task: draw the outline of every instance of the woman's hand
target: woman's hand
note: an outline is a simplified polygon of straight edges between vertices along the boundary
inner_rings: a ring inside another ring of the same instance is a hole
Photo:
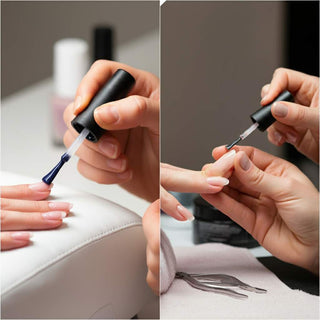
[[[295,103],[285,102],[278,102],[274,103],[271,110],[273,115],[277,120],[272,126],[268,128],[268,137],[270,142],[279,146],[286,142],[294,145],[296,149],[308,157],[315,162],[319,164],[319,78],[288,69],[280,68],[275,71],[271,83],[266,85],[262,88],[261,95],[262,99],[260,104],[264,105],[268,104],[279,95],[282,91],[287,90],[291,92],[294,97]]]
[[[147,242],[146,254],[148,270],[147,277],[146,279],[148,284],[155,293],[155,294],[159,295],[160,269],[160,213],[160,202],[161,201],[157,200],[149,206],[142,219],[144,232]]]
[[[128,191],[149,201],[153,201],[158,198],[159,174],[159,114],[160,110],[159,79],[150,73],[119,63],[105,60],[98,60],[92,66],[81,82],[77,90],[75,102],[67,107],[64,116],[68,129],[64,137],[65,144],[68,148],[79,134],[71,126],[72,119],[78,114],[85,109],[96,93],[117,69],[121,68],[129,72],[135,78],[136,82],[128,97],[123,99],[105,104],[95,110],[94,117],[99,126],[108,130],[96,144],[86,140],[76,153],[79,157],[78,168],[79,172],[88,179],[105,184],[119,184]]]
[[[318,191],[311,182],[297,167],[286,161],[251,147],[235,147],[237,153],[234,162],[234,171],[230,179],[230,184],[217,194],[202,194],[203,198],[220,210],[245,229],[264,247],[275,256],[287,262],[301,266],[318,274],[319,248],[319,195]],[[225,146],[214,148],[213,153],[214,158],[220,158],[226,151]]]
[[[231,151],[222,159],[212,164],[206,166],[205,170],[201,171],[196,171],[184,169],[167,164],[161,162],[161,169],[160,173],[161,181],[160,191],[161,199],[161,209],[167,214],[180,221],[193,220],[194,218],[191,212],[186,208],[182,206],[174,196],[166,190],[173,191],[191,193],[216,193],[221,191],[223,187],[227,185],[229,181],[226,177],[230,176],[232,170],[235,151]]]
[[[56,228],[62,224],[62,220],[68,213],[72,206],[70,203],[45,201],[39,201],[47,198],[50,194],[51,187],[42,182],[39,183],[10,186],[1,186],[1,250],[6,250],[25,246],[29,244],[31,233],[23,230],[40,230]]]

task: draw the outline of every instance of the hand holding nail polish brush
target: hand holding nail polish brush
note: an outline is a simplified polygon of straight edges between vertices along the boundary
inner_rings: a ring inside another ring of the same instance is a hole
[[[253,124],[246,130],[234,141],[226,146],[226,149],[229,150],[235,145],[246,138],[247,137],[254,131],[258,128],[259,130],[263,132],[276,121],[271,112],[271,108],[273,104],[274,103],[278,101],[293,101],[293,97],[290,92],[286,91],[284,91],[276,98],[269,104],[263,107],[262,107],[252,114],[251,115],[250,117],[253,122]]]
[[[118,69],[105,85],[100,90],[91,101],[86,109],[74,118],[71,123],[74,128],[79,134],[77,138],[65,153],[62,155],[60,160],[56,166],[47,174],[42,179],[43,182],[50,185],[62,167],[78,149],[85,139],[86,139],[92,142],[98,142],[105,131],[96,122],[94,118],[94,112],[96,108],[106,103],[124,98],[129,92],[135,82],[135,80],[131,74],[122,69]]]

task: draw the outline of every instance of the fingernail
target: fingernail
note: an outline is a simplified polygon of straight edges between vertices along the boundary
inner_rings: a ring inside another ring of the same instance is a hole
[[[52,190],[50,189],[54,186],[52,185],[54,184],[48,185],[45,183],[41,181],[41,182],[36,183],[32,184],[29,184],[29,188],[35,191],[45,191]]]
[[[291,144],[296,144],[297,140],[297,136],[291,133],[286,133],[286,141],[290,143]]]
[[[11,238],[15,240],[28,240],[34,235],[30,232],[14,232],[12,233],[11,234]]]
[[[225,171],[230,169],[233,165],[234,159],[236,155],[236,151],[233,149],[225,154],[215,162],[214,163],[209,165],[205,170],[205,172],[206,176],[210,177],[211,176],[218,176],[224,173]]]
[[[221,177],[209,177],[206,179],[208,184],[215,186],[224,186],[229,184],[229,180],[227,178]]]
[[[288,113],[288,109],[287,105],[284,104],[280,102],[275,102],[273,105],[273,111],[274,115],[278,116],[279,117],[286,117]]]
[[[107,159],[106,162],[107,160],[107,166],[112,169],[114,169],[118,171],[123,171],[125,168],[126,164],[126,160],[124,159],[111,160]]]
[[[117,174],[118,178],[122,180],[129,180],[131,179],[133,174],[132,170],[128,170],[123,173],[121,173]]]
[[[64,211],[65,210],[70,211],[73,206],[71,203],[63,202],[49,202],[49,204],[48,205],[50,209],[56,210],[60,210]]]
[[[111,106],[104,106],[95,110],[95,117],[100,117],[105,124],[112,124],[118,121],[119,119],[119,114],[117,109],[115,106],[109,105]]]
[[[106,140],[101,141],[101,139],[98,144],[99,149],[106,155],[111,158],[116,158],[117,154],[118,154],[118,150],[117,145],[110,142]]]
[[[276,131],[274,131],[273,135],[275,140],[277,143],[281,143],[282,142],[284,138],[282,134],[280,132]]]
[[[241,168],[245,171],[247,171],[250,167],[251,163],[248,157],[244,152],[242,155],[239,163]]]
[[[42,213],[42,217],[47,220],[60,220],[66,217],[66,212],[62,211],[54,211],[50,212]]]
[[[265,85],[262,92],[262,100],[267,96],[270,89],[270,85]]]
[[[187,219],[185,220],[193,221],[194,219],[194,217],[192,213],[187,209],[181,205],[177,205],[177,210],[179,213],[180,214],[185,218]]]
[[[261,103],[265,102],[267,100],[268,96],[268,94],[267,94],[261,99]]]
[[[74,108],[73,112],[75,113],[80,109],[82,101],[82,97],[81,96],[77,96],[74,103]]]

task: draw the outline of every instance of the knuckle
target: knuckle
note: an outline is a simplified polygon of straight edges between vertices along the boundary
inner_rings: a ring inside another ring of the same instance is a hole
[[[1,198],[0,204],[0,208],[3,209],[9,209],[10,207],[10,203],[7,199],[3,198],[2,200]]]
[[[299,108],[297,110],[296,116],[296,120],[299,122],[304,120],[306,116],[306,109],[303,107]]]
[[[260,185],[262,183],[264,175],[262,171],[258,169],[256,171],[255,169],[253,176],[252,174],[251,180],[254,185]]]
[[[133,95],[135,96],[131,96],[131,98],[136,106],[136,115],[139,117],[143,116],[147,108],[147,104],[146,100],[142,97],[137,95]]]
[[[99,69],[104,66],[107,62],[107,60],[99,59],[100,60],[96,60],[92,65],[90,69]]]
[[[3,210],[1,210],[0,213],[0,217],[1,225],[2,227],[6,225],[7,212]]]
[[[281,74],[286,72],[286,69],[282,67],[280,67],[276,69],[275,70],[273,74],[273,77],[275,77]]]

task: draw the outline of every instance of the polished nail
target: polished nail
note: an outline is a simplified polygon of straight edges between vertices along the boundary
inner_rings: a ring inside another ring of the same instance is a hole
[[[28,240],[34,235],[30,232],[14,232],[12,233],[11,234],[11,238],[15,240]]]
[[[109,106],[104,106],[99,108],[95,110],[95,117],[100,117],[105,124],[112,124],[118,121],[119,119],[119,114],[116,106],[111,105]]]
[[[193,215],[190,211],[181,205],[177,205],[177,210],[180,215],[182,215],[185,219],[190,221],[194,220],[194,216]]]
[[[229,184],[229,180],[227,178],[223,177],[209,177],[206,179],[208,183],[209,184],[213,186],[224,186]]]
[[[66,212],[62,211],[52,211],[50,212],[42,213],[42,217],[47,220],[60,220],[66,217]]]
[[[273,112],[275,116],[282,117],[286,117],[288,113],[288,109],[287,105],[284,104],[280,102],[275,102],[273,105]]]
[[[106,155],[111,158],[114,159],[118,154],[118,148],[116,144],[109,142],[111,141],[105,140],[100,140],[98,144],[99,149]]]
[[[251,163],[248,157],[245,153],[243,153],[240,159],[240,162],[239,163],[241,168],[245,171],[247,171],[250,167]]]
[[[77,96],[74,103],[74,113],[78,111],[80,109],[82,102],[82,98],[81,96]]]
[[[120,172],[124,170],[126,165],[126,160],[124,159],[119,159],[113,160],[107,159],[106,162],[107,162],[107,166],[112,169],[116,170]]]
[[[48,205],[49,208],[55,210],[60,210],[65,211],[65,210],[69,211],[74,206],[70,203],[66,202],[49,202]]]
[[[279,132],[278,131],[274,131],[273,135],[274,139],[277,143],[281,143],[284,139],[283,135]]]
[[[131,180],[133,175],[133,174],[132,170],[126,170],[126,171],[122,173],[118,173],[117,175],[119,179],[124,180]]]
[[[298,138],[297,137],[297,136],[291,133],[286,133],[286,141],[289,143],[294,145],[295,144],[296,144]]]
[[[29,188],[35,191],[37,191],[41,192],[51,190],[51,189],[53,186],[53,184],[49,185],[48,185],[45,183],[41,181],[41,182],[36,183],[32,184],[29,184]]]
[[[233,165],[234,159],[236,155],[236,151],[233,149],[225,154],[215,162],[214,163],[209,165],[205,170],[205,172],[206,176],[210,177],[211,176],[217,176],[221,175],[233,167]]]

